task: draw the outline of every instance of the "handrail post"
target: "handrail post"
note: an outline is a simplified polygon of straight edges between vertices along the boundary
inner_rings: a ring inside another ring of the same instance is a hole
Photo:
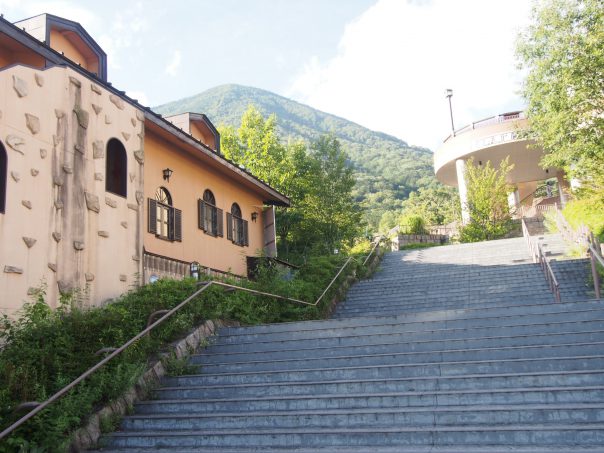
[[[600,288],[600,280],[598,270],[597,271],[596,259],[594,255],[594,251],[592,247],[588,248],[590,258],[592,275],[594,284],[595,295],[596,299],[601,299]]]

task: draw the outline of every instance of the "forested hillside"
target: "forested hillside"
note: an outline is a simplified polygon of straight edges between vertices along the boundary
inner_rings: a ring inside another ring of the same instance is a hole
[[[157,107],[153,110],[166,116],[187,111],[205,113],[218,126],[223,124],[238,127],[243,114],[249,105],[253,104],[265,116],[273,114],[277,115],[278,129],[281,136],[291,139],[302,139],[310,142],[315,141],[322,135],[332,133],[339,139],[354,168],[357,181],[355,192],[356,199],[366,208],[367,219],[376,227],[383,212],[389,210],[399,210],[402,202],[410,192],[435,183],[432,164],[432,152],[428,149],[411,146],[399,139],[383,133],[373,131],[345,119],[319,111],[308,106],[264,90],[237,85],[223,85],[193,96]]]

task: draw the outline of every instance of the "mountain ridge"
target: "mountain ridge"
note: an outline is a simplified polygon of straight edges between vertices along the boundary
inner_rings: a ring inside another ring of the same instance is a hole
[[[186,112],[205,113],[216,126],[226,125],[238,127],[243,114],[251,103],[265,116],[276,114],[278,130],[284,140],[299,139],[309,142],[316,141],[321,135],[333,133],[340,141],[357,176],[356,198],[368,211],[369,224],[375,224],[384,211],[400,208],[400,204],[411,192],[435,182],[432,166],[432,153],[429,149],[410,145],[403,140],[383,132],[375,131],[341,117],[317,109],[267,90],[234,84],[225,84],[188,97],[155,107],[154,111],[165,116]]]

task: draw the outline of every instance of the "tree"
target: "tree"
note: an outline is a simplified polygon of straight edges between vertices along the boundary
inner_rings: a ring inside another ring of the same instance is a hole
[[[473,159],[469,159],[466,163],[466,169],[465,173],[470,221],[460,229],[460,242],[476,242],[501,238],[511,231],[513,226],[510,215],[507,195],[513,188],[506,182],[507,175],[513,167],[507,158],[500,163],[499,169],[495,169],[489,160],[485,165],[474,165]]]
[[[519,38],[517,50],[521,68],[528,71],[522,92],[528,103],[528,114],[531,133],[546,152],[542,165],[562,167],[573,177],[577,177],[594,190],[601,191],[604,187],[604,8],[602,0],[548,0],[535,4],[532,15],[532,23]]]
[[[408,199],[403,202],[403,216],[407,217],[412,216],[418,216],[424,219],[427,225],[444,225],[452,222],[458,219],[460,215],[459,210],[458,194],[456,188],[448,187],[439,184],[419,189],[419,191],[411,193]]]

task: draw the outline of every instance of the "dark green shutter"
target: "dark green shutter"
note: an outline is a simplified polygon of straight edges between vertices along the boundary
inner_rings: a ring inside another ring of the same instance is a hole
[[[182,212],[180,209],[172,208],[174,218],[173,227],[173,232],[172,236],[175,241],[182,241]]]
[[[222,237],[223,237],[224,233],[223,232],[223,210],[221,209],[216,208],[217,216],[217,236]]]
[[[248,226],[248,221],[244,220],[242,220],[243,232],[243,239],[242,237],[243,242],[241,245],[245,246],[249,246]]]
[[[200,230],[206,231],[205,226],[205,204],[203,200],[199,199],[198,200],[198,226]]]
[[[155,200],[148,198],[148,232],[153,234],[157,234],[157,212],[156,208],[157,204]]]
[[[232,241],[233,239],[233,219],[231,214],[227,212],[226,214],[227,226],[227,239]]]

